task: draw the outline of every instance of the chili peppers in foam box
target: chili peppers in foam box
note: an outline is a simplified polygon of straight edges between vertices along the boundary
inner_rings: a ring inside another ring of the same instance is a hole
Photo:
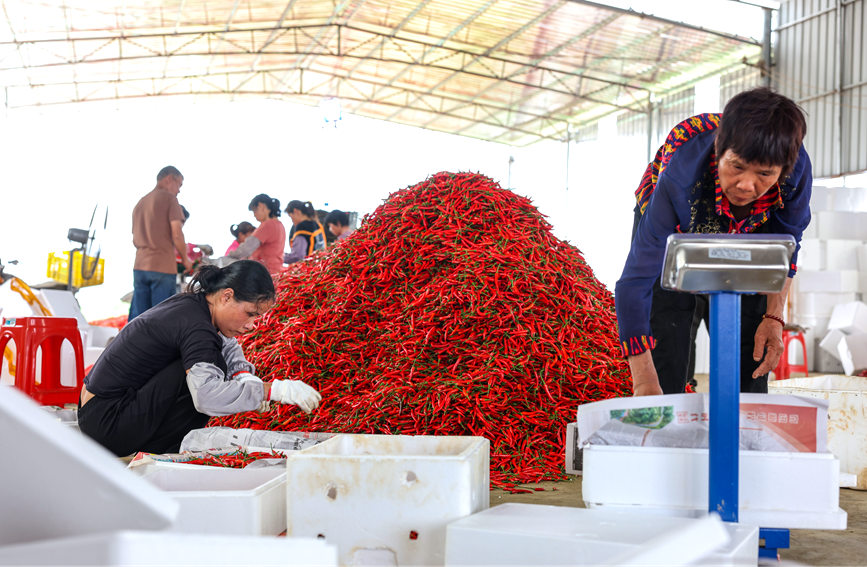
[[[577,416],[580,447],[589,444],[704,448],[708,447],[709,399],[707,394],[676,394],[666,395],[608,399],[579,406]],[[828,404],[826,400],[788,395],[740,394],[740,450],[799,452],[827,452],[827,414]]]

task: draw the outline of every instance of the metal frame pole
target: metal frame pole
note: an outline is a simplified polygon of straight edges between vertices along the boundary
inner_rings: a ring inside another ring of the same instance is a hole
[[[741,297],[738,293],[710,293],[710,337],[709,420],[709,511],[718,513],[723,521],[738,522],[739,425],[740,365],[740,317]]]

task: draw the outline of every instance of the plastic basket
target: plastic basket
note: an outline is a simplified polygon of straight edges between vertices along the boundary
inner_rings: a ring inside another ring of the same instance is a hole
[[[90,257],[84,257],[80,250],[72,251],[73,257],[73,265],[72,286],[78,288],[102,284],[104,280],[104,259],[100,258],[96,261],[96,266],[94,270],[93,265],[94,258]],[[49,253],[47,271],[47,276],[53,280],[65,284],[69,284],[68,261],[69,252],[59,252],[57,253]],[[81,266],[83,256],[85,259],[85,271],[88,272],[93,269],[93,275],[85,280],[82,276],[82,270]]]

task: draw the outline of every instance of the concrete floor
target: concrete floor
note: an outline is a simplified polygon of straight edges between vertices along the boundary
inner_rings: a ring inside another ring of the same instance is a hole
[[[782,562],[777,565],[798,565],[847,567],[867,565],[867,491],[859,491],[848,489],[840,489],[840,507],[848,513],[848,526],[846,530],[833,531],[795,530],[790,531],[790,548],[781,550],[780,555]],[[560,506],[584,507],[581,495],[581,477],[570,477],[568,481],[522,485],[527,488],[543,488],[543,491],[535,491],[529,494],[510,494],[502,490],[492,490],[490,497],[491,507],[504,503],[514,502]]]
[[[867,492],[849,489],[840,489],[840,507],[848,513],[848,524],[846,530],[791,530],[790,535],[790,547],[780,551],[780,566],[795,565],[848,567],[853,566],[867,566]],[[535,491],[529,494],[510,494],[501,490],[492,490],[490,504],[494,506],[509,502],[518,502],[548,505],[584,507],[581,492],[581,476],[560,482],[549,482],[523,486],[527,488],[543,488],[543,491]],[[707,392],[708,375],[696,375],[699,392]]]

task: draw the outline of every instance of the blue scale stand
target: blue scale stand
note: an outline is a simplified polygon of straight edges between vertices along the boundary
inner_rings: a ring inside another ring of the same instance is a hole
[[[710,313],[709,440],[709,511],[718,513],[723,521],[738,522],[740,355],[741,295],[745,293],[778,292],[782,290],[795,247],[795,240],[789,235],[720,235],[678,234],[668,238],[662,276],[662,287],[669,290],[708,294]],[[779,549],[789,548],[789,529],[760,528],[760,542],[759,557],[777,559]]]

